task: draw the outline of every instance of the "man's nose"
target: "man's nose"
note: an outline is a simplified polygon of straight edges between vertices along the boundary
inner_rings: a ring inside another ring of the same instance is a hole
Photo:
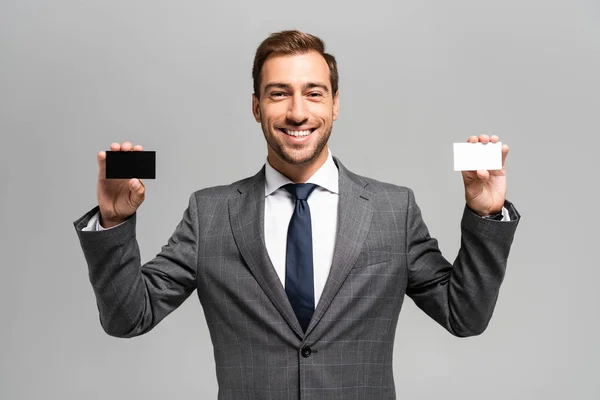
[[[304,122],[307,118],[307,113],[302,95],[294,95],[290,104],[287,114],[287,118],[291,121],[298,123]]]

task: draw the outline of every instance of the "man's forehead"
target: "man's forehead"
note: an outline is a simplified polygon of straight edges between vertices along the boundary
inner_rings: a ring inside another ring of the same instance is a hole
[[[293,55],[271,54],[264,63],[262,70],[262,84],[266,85],[273,82],[284,82],[290,84],[304,84],[308,82],[319,82],[329,85],[329,68],[323,56],[316,52],[311,52]]]

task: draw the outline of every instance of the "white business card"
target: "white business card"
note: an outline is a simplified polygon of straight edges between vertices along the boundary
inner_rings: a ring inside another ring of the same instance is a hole
[[[490,142],[486,144],[480,143],[454,143],[454,171],[496,170],[502,169],[502,142],[492,143]]]

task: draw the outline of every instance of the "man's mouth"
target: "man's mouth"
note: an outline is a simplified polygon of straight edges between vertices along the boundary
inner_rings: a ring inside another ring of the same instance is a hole
[[[299,138],[308,136],[309,135],[314,131],[317,129],[315,128],[303,130],[294,130],[282,128],[279,128],[280,132],[281,131],[287,135]]]

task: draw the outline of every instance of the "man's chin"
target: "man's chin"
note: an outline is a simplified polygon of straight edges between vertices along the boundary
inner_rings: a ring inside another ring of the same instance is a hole
[[[313,149],[309,152],[303,151],[298,152],[296,151],[283,150],[279,155],[282,160],[290,165],[299,166],[307,165],[315,161],[323,150],[318,153],[317,149]]]
[[[310,156],[306,157],[293,156],[289,154],[279,154],[280,158],[286,163],[290,165],[299,166],[310,164],[315,158],[316,157]]]
[[[324,150],[326,150],[327,144],[319,141],[316,142],[312,140],[302,143],[295,144],[291,143],[286,143],[285,141],[275,140],[275,136],[271,136],[272,140],[266,140],[270,148],[269,151],[279,159],[279,161],[291,166],[305,166],[311,164],[321,156]]]

